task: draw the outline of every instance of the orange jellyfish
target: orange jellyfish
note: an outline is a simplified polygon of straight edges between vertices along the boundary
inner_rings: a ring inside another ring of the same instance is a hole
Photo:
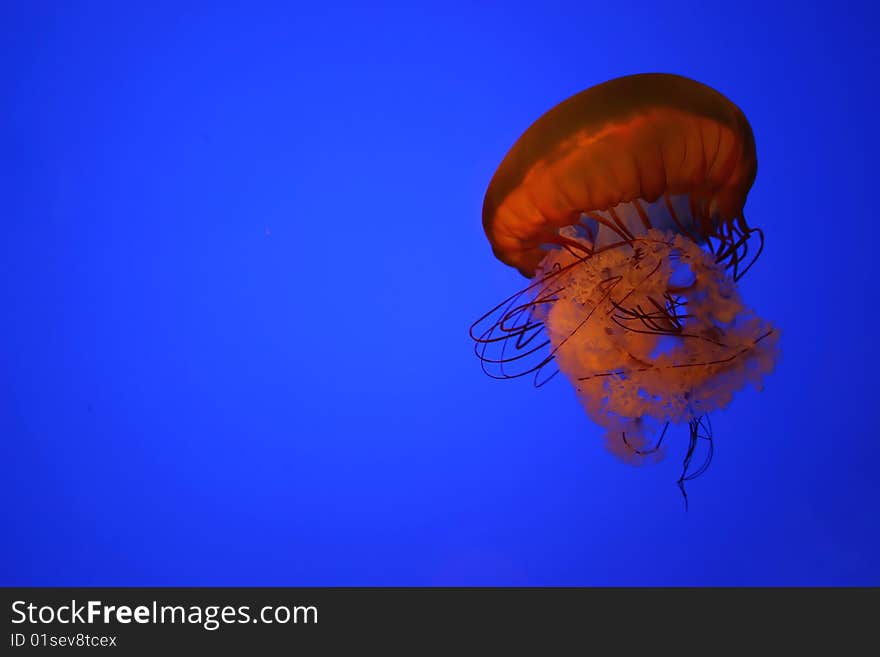
[[[540,386],[560,369],[571,382],[589,417],[604,428],[607,446],[617,455],[634,463],[659,454],[670,424],[687,424],[690,438],[678,484],[686,502],[685,483],[705,471],[712,456],[712,433],[707,414],[728,405],[734,393],[749,383],[757,387],[774,366],[779,332],[744,305],[735,285],[762,252],[764,234],[747,223],[742,208],[758,171],[754,135],[742,111],[718,91],[690,79],[671,74],[641,74],[614,79],[576,94],[541,116],[514,144],[491,179],[483,205],[483,226],[496,257],[531,279],[532,283],[485,314],[470,329],[485,373],[502,380],[531,374]]]

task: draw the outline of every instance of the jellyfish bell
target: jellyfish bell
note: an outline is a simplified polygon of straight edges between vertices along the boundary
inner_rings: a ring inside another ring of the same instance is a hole
[[[670,424],[688,424],[690,438],[678,486],[701,473],[711,457],[712,436],[707,414],[729,404],[735,392],[750,383],[758,387],[774,365],[779,332],[744,304],[735,285],[763,250],[763,233],[747,224],[743,209],[758,168],[753,133],[742,111],[716,90],[688,78],[667,74],[640,74],[611,80],[575,95],[544,114],[517,140],[493,175],[483,203],[483,227],[496,257],[531,280],[529,285],[491,310],[470,328],[478,355],[488,375],[504,379],[533,374],[539,386],[560,369],[573,385],[589,417],[605,428],[608,447],[619,456],[636,463],[659,453]],[[703,460],[696,468],[691,461],[701,444],[706,444]]]

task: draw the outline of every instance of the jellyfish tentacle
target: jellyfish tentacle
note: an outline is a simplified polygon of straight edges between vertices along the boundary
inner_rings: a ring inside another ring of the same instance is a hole
[[[491,378],[504,380],[535,374],[535,385],[540,388],[555,375],[555,371],[541,378],[544,368],[554,360],[553,354],[538,358],[536,363],[532,357],[541,352],[550,342],[546,335],[543,320],[536,315],[542,307],[553,303],[564,287],[560,282],[560,278],[570,267],[578,265],[579,259],[565,268],[556,263],[542,276],[523,289],[498,304],[472,324],[469,332],[474,344],[474,350],[481,363],[482,371]],[[541,335],[545,338],[536,344]]]
[[[633,202],[633,206],[634,206],[640,219],[641,220],[646,231],[650,231],[653,227],[649,216],[642,206],[639,198],[635,198]]]
[[[619,227],[621,231],[627,238],[628,242],[632,242],[635,238],[635,237],[618,215],[614,207],[609,208],[608,212],[612,219],[615,224]]]
[[[706,472],[710,465],[714,455],[714,437],[709,416],[705,414],[693,418],[689,423],[689,443],[683,460],[681,473],[677,483],[685,504],[685,510],[690,509],[686,487],[687,482],[692,481]],[[703,461],[695,470],[691,471],[692,462],[698,443],[701,439],[707,441],[708,447]]]
[[[656,453],[660,448],[665,437],[670,424],[670,422],[665,422],[662,429],[659,437],[656,441],[653,447],[647,450],[640,450],[630,445],[630,444],[626,436],[626,431],[621,432],[623,444],[634,454],[640,456],[647,456]]]

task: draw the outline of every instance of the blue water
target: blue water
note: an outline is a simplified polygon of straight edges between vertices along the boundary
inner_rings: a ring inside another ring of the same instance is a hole
[[[1,584],[14,585],[286,585],[879,584],[880,461],[876,411],[877,335],[877,47],[868,3],[552,3],[405,3],[367,8],[322,3],[303,10],[291,2],[119,3],[3,2],[0,300]],[[611,457],[562,376],[537,391],[527,381],[497,382],[482,376],[466,331],[470,322],[525,281],[493,258],[479,216],[485,187],[508,147],[541,112],[583,88],[622,74],[673,71],[707,82],[741,105],[755,129],[760,165],[746,215],[767,232],[766,252],[740,285],[746,301],[783,330],[781,361],[762,392],[747,390],[713,418],[716,452],[710,471],[690,485],[688,513],[676,488],[687,432],[670,432],[667,460],[635,469]]]

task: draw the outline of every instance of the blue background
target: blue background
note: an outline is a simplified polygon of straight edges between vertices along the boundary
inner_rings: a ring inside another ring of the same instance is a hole
[[[321,3],[113,3],[4,1],[2,15],[2,236],[0,240],[0,382],[2,583],[9,585],[285,585],[878,584],[880,465],[876,409],[876,261],[877,46],[867,5],[756,3],[405,3],[368,8]],[[782,358],[762,393],[748,389],[713,417],[717,455],[709,472],[691,485],[687,514],[675,485],[686,434],[680,429],[663,464],[633,468],[612,458],[561,376],[539,391],[525,381],[499,383],[482,376],[466,331],[472,320],[525,282],[493,258],[479,222],[483,192],[495,168],[518,135],[546,109],[582,89],[620,74],[673,71],[718,87],[746,111],[756,134],[761,169],[745,210],[767,232],[768,249],[740,286],[747,302],[783,329]]]

